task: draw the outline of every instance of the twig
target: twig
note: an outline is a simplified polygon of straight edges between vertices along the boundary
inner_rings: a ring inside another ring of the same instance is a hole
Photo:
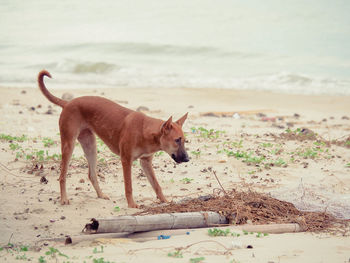
[[[10,242],[13,236],[13,233],[12,233],[8,241],[8,244],[10,244]]]
[[[221,243],[217,241],[213,240],[201,240],[203,241],[199,241],[191,244],[184,247],[180,247],[176,249],[179,250],[185,250],[191,247],[192,246],[196,245],[200,243],[206,243],[210,242],[211,243],[215,243],[221,246],[227,251],[231,250],[225,246]]]
[[[16,178],[20,177],[22,181],[25,180],[29,179],[27,180],[33,182],[35,181],[29,180],[34,178],[31,176],[26,176],[19,174],[21,173],[16,174],[14,173],[2,163],[0,163],[0,168],[4,170],[7,173],[11,175],[16,177]],[[9,185],[11,185],[10,183]],[[26,179],[23,179],[24,178]]]
[[[302,181],[303,178],[301,177],[299,186],[301,186],[301,188],[302,192],[303,192],[301,197],[300,198],[300,199],[302,202],[305,207],[305,203],[304,199],[305,195],[305,191],[303,183],[303,179]]]
[[[172,246],[166,247],[157,248],[153,247],[143,248],[139,249],[131,250],[128,251],[128,254],[132,254],[136,252],[138,252],[144,250],[148,250],[152,249],[157,250],[162,250],[166,249],[173,248],[178,251],[185,250],[195,245],[202,243],[215,243],[223,247],[225,250],[224,254],[226,254],[229,250],[230,252],[230,248],[227,247],[221,243],[217,241],[213,240],[202,240],[188,245],[183,247],[176,247]]]
[[[223,187],[217,176],[215,171],[213,169],[213,173],[218,183],[222,189],[225,195],[227,195],[227,193]]]
[[[17,174],[12,173],[4,164],[0,163],[0,167],[5,171],[11,175],[16,176],[17,178]]]

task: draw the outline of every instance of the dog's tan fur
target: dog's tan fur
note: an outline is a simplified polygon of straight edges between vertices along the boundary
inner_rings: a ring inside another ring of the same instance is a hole
[[[142,167],[157,196],[163,202],[167,201],[156,178],[152,166],[152,159],[155,152],[162,150],[168,153],[177,163],[186,162],[189,160],[184,145],[184,135],[182,130],[182,126],[187,117],[187,113],[181,118],[175,122],[172,122],[172,116],[166,121],[149,117],[144,114],[121,106],[105,98],[94,96],[89,96],[79,97],[68,102],[53,96],[47,89],[43,81],[44,76],[51,77],[50,73],[44,70],[38,74],[38,84],[40,89],[47,99],[53,103],[63,108],[60,116],[59,123],[62,156],[60,177],[59,177],[61,196],[61,205],[69,204],[66,189],[66,176],[69,163],[74,147],[75,141],[77,138],[83,149],[88,162],[89,171],[88,175],[91,182],[96,191],[99,198],[109,199],[109,197],[102,192],[99,186],[96,175],[96,143],[95,134],[100,137],[113,152],[120,156],[123,168],[124,182],[126,199],[129,207],[133,208],[137,207],[132,194],[132,187],[131,172],[132,162],[139,158]]]

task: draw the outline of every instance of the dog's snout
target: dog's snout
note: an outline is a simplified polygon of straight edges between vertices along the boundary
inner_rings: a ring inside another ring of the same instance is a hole
[[[189,158],[186,152],[185,153],[177,154],[179,155],[173,154],[171,154],[172,159],[177,163],[188,162],[189,160]]]
[[[183,162],[189,162],[189,158],[187,152],[185,152],[187,151],[183,152],[182,159]]]

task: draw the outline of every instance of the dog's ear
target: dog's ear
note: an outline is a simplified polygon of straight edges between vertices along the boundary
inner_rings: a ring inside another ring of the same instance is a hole
[[[165,122],[164,122],[161,128],[161,133],[164,134],[168,134],[172,128],[172,116]]]
[[[178,124],[178,125],[182,127],[184,123],[187,118],[188,114],[188,111],[185,115],[175,122]]]

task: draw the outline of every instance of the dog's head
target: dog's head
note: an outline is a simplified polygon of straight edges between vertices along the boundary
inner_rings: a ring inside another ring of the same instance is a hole
[[[175,122],[172,122],[172,116],[167,121],[163,123],[161,127],[161,131],[160,142],[162,150],[168,153],[176,163],[188,162],[189,158],[187,153],[185,149],[185,139],[184,134],[182,130],[183,123],[184,123],[187,117],[188,113],[185,114],[185,115]]]

